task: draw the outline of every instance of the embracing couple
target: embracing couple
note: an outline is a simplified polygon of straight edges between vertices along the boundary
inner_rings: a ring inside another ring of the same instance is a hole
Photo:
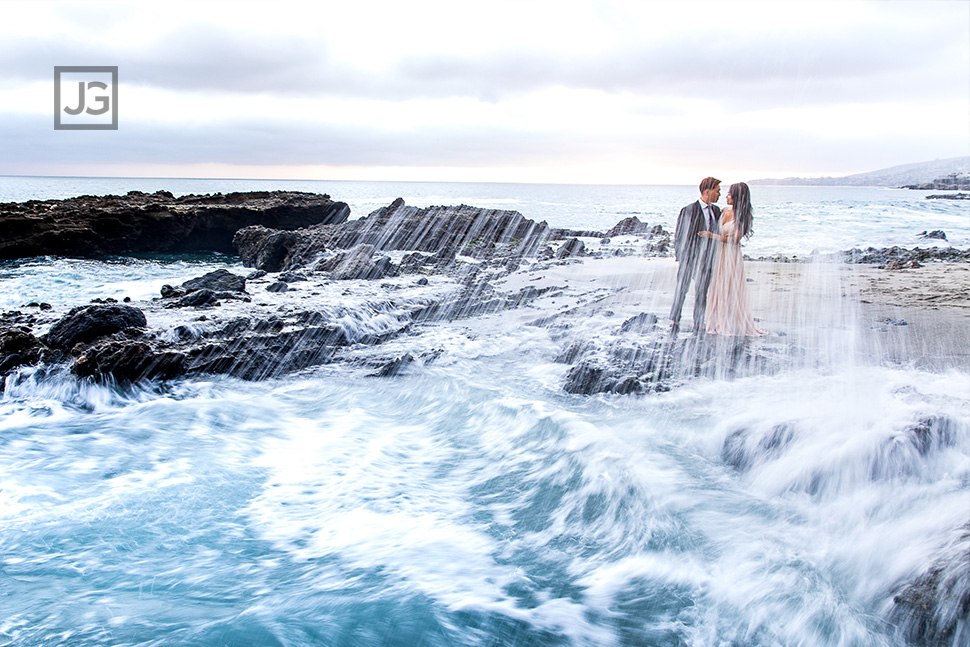
[[[722,211],[715,205],[720,197],[720,180],[708,176],[700,184],[701,199],[683,208],[678,217],[675,232],[675,256],[678,263],[677,281],[670,317],[673,329],[679,329],[682,307],[692,279],[696,285],[693,318],[694,332],[736,336],[758,336],[766,333],[757,328],[747,299],[743,260],[740,242],[752,233],[752,212],[749,187],[744,183],[731,184],[728,192],[726,208]]]

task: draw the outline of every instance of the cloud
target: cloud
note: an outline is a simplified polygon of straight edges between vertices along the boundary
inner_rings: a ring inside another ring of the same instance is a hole
[[[48,165],[185,164],[512,167],[535,165],[674,163],[700,157],[725,167],[805,169],[857,171],[966,152],[965,126],[970,66],[970,4],[876,2],[818,3],[532,2],[511,4],[323,3],[316,13],[291,3],[97,4],[12,5],[22,10],[17,29],[0,42],[0,174]],[[119,65],[121,82],[121,131],[110,133],[53,132],[48,94],[54,65]]]
[[[74,9],[60,15],[66,26],[47,35],[10,36],[0,43],[0,78],[25,80],[49,77],[54,64],[117,64],[123,68],[125,83],[162,89],[242,94],[259,93],[290,97],[338,96],[391,100],[460,97],[496,102],[511,96],[559,87],[654,97],[720,97],[738,110],[756,103],[874,101],[898,96],[920,81],[925,96],[966,96],[965,62],[967,54],[966,6],[959,3],[936,3],[930,7],[896,3],[853,5],[871,10],[838,15],[840,5],[821,5],[833,16],[826,22],[790,17],[808,9],[802,3],[783,3],[788,9],[781,13],[764,3],[723,5],[739,7],[719,22],[681,22],[688,14],[639,11],[621,3],[616,11],[627,11],[635,29],[609,32],[601,15],[581,42],[583,31],[564,29],[561,41],[543,31],[545,23],[534,24],[537,42],[504,39],[506,28],[498,21],[477,28],[475,23],[445,26],[467,30],[467,47],[451,48],[454,38],[443,39],[441,48],[433,46],[435,15],[418,13],[412,26],[387,41],[368,33],[382,21],[384,4],[366,2],[354,20],[291,31],[271,23],[263,30],[237,27],[232,16],[186,15],[184,21],[153,27],[149,15],[123,12],[112,21]],[[284,3],[280,12],[294,21],[318,19]],[[366,50],[382,49],[384,64],[358,64]],[[337,30],[346,30],[360,37],[333,44]],[[119,38],[126,20],[141,38]],[[99,20],[104,20],[110,34],[90,27]],[[702,12],[706,4],[687,3]],[[642,3],[649,9],[666,3]],[[345,48],[360,48],[360,57]],[[493,14],[509,6],[498,4]]]

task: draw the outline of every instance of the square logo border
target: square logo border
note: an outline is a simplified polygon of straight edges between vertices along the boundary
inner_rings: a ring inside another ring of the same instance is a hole
[[[118,66],[54,66],[54,130],[118,130]],[[102,123],[86,124],[82,123],[72,124],[65,124],[61,122],[61,76],[65,73],[110,73],[112,78],[111,105],[112,120],[110,124]]]

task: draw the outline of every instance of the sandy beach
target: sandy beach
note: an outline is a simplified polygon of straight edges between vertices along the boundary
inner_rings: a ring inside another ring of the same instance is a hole
[[[831,343],[831,338],[824,331],[835,329],[852,334],[852,351],[862,357],[878,356],[890,361],[928,367],[967,367],[970,362],[970,264],[933,262],[915,269],[887,270],[873,266],[826,262],[810,263],[783,263],[749,260],[745,265],[748,282],[748,294],[756,321],[769,332],[768,337],[815,338],[816,343]],[[557,305],[561,312],[568,306],[592,319],[604,313],[610,315],[599,323],[605,327],[615,320],[645,312],[654,313],[664,325],[675,287],[676,263],[672,258],[614,257],[558,266],[544,271],[527,271],[513,274],[503,282],[507,290],[531,285],[538,288],[553,285],[570,286]],[[685,303],[682,329],[690,331],[693,302],[693,290]]]

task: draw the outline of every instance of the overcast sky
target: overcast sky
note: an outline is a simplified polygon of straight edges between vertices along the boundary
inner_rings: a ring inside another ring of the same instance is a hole
[[[83,3],[0,2],[0,174],[560,182],[575,183],[692,184],[707,174],[733,178],[844,175],[908,163],[970,154],[970,0],[804,2],[667,1],[597,2],[510,0],[429,2],[360,0],[343,2],[196,2]],[[54,131],[54,65],[117,65],[119,69],[118,131]]]

